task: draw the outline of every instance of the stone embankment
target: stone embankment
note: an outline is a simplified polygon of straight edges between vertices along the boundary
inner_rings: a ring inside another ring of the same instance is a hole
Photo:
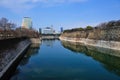
[[[14,66],[17,62],[17,65],[20,60],[19,59],[25,54],[23,52],[26,50],[31,43],[31,41],[27,39],[26,39],[24,40],[23,40],[16,44],[13,48],[6,50],[5,51],[0,53],[0,57],[1,55],[0,60],[0,80],[3,79],[1,80],[6,80],[9,75],[10,75],[12,70],[14,70],[15,67]],[[12,48],[12,45],[11,46]]]
[[[40,44],[41,42],[41,38],[30,38],[31,43],[34,44]]]
[[[59,39],[60,34],[48,34],[44,35],[45,34],[41,35],[41,38],[42,40],[47,39]]]
[[[73,42],[78,42],[82,43],[86,45],[96,46],[106,48],[118,50],[120,50],[120,26],[115,26],[117,27],[111,27],[103,29],[99,28],[95,28],[90,30],[73,31],[65,32],[60,36],[60,40],[63,40]]]

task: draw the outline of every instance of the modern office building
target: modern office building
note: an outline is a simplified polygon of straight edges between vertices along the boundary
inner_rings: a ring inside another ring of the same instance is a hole
[[[42,30],[42,34],[55,34],[55,30],[51,27],[47,27],[43,29]]]
[[[22,28],[31,29],[32,27],[32,19],[29,17],[24,17],[22,23]]]
[[[39,34],[41,34],[42,33],[42,29],[40,27],[39,29]]]
[[[63,31],[63,27],[60,28],[62,34]]]

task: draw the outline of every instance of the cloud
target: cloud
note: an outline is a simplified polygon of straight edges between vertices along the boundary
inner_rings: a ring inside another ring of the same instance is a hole
[[[0,0],[0,6],[3,7],[7,8],[14,11],[19,11],[33,8],[34,7],[34,3],[38,0]]]
[[[0,0],[0,6],[3,7],[7,8],[14,11],[19,11],[31,9],[39,5],[44,6],[52,5],[53,6],[57,4],[61,4],[74,3],[83,2],[87,0]]]

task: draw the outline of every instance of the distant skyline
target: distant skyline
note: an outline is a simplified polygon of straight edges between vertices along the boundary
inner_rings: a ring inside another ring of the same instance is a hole
[[[38,30],[40,28],[42,28],[53,25],[54,29],[59,30],[60,32],[60,28],[63,27],[64,29],[68,29],[78,27],[84,27],[88,25],[94,26],[100,24],[100,23],[109,21],[114,20],[119,20],[120,18],[120,0],[0,0],[0,18],[5,17],[10,20],[10,21],[15,23],[19,26],[21,26],[22,22],[22,19],[25,17],[31,17],[31,20],[32,18],[34,28]]]

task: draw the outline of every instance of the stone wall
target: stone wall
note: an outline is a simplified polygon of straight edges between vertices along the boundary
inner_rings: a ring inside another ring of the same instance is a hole
[[[73,42],[77,42],[84,43],[86,45],[97,46],[111,49],[120,50],[120,27],[116,27],[114,28],[100,29],[101,28],[89,30],[78,31],[68,32],[64,32],[62,35],[61,33],[60,39],[63,40]]]
[[[0,80],[9,80],[7,78],[12,74],[10,73],[14,70],[15,64],[16,63],[17,65],[20,60],[18,59],[22,58],[23,54],[24,51],[28,48],[31,43],[31,41],[27,39],[20,41],[13,46],[12,44],[10,50],[9,48],[6,50],[1,52],[0,55],[0,66],[1,64],[0,69]]]
[[[98,40],[112,41],[120,41],[120,27],[116,27],[114,28],[100,29],[98,29],[87,30],[79,31],[69,32],[65,32],[60,36],[63,37],[77,38],[84,38]]]
[[[30,38],[31,43],[36,44],[40,44],[41,43],[41,39],[39,38]]]

